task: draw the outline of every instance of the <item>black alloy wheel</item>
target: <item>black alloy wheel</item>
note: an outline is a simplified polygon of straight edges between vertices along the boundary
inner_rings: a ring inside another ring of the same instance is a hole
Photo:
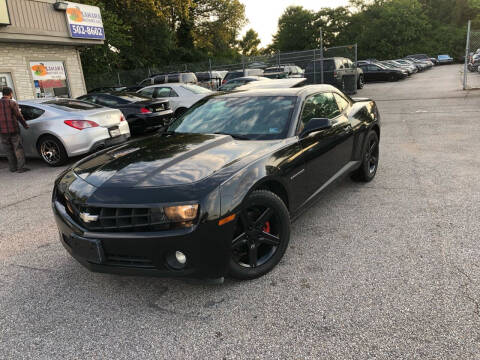
[[[288,211],[284,203],[278,196],[271,192],[266,190],[258,190],[251,193],[244,202],[242,209],[238,215],[237,224],[232,243],[232,251],[229,268],[229,274],[233,277],[239,279],[251,279],[259,277],[267,273],[274,268],[283,256],[288,245],[290,234],[290,220]]]
[[[60,166],[66,163],[68,156],[64,147],[62,143],[56,138],[52,136],[48,135],[41,138],[38,143],[38,151],[41,157],[48,165],[53,166]]]
[[[352,174],[352,178],[357,181],[366,182],[370,182],[375,176],[378,168],[379,156],[379,140],[376,131],[370,130],[366,138],[363,154],[361,166]]]

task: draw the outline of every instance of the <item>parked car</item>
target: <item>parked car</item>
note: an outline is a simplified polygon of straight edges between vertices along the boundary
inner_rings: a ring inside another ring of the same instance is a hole
[[[439,65],[440,64],[452,64],[454,61],[454,59],[448,55],[438,55],[437,60]]]
[[[403,72],[404,73],[408,76],[410,76],[413,72],[410,71],[410,70],[403,67],[399,65],[397,65],[388,61],[381,61],[376,64],[380,64],[384,66],[385,67]]]
[[[414,58],[418,60],[420,60],[432,62],[433,65],[436,65],[437,63],[437,59],[433,57],[431,57],[426,54],[415,54],[411,55],[407,55],[406,58]]]
[[[154,99],[164,98],[169,100],[171,108],[174,113],[174,117],[179,117],[192,106],[196,102],[211,94],[211,90],[192,84],[172,83],[170,84],[149,86],[138,91],[137,94]]]
[[[222,82],[222,85],[231,80],[236,78],[250,76],[263,76],[264,72],[264,70],[263,69],[253,68],[248,68],[244,70],[237,70],[229,71],[224,78]]]
[[[172,118],[173,113],[170,107],[169,101],[165,99],[153,100],[135,93],[121,92],[113,92],[109,93],[91,93],[79,97],[76,99],[99,105],[117,109],[122,112],[129,124],[132,134],[136,134],[141,133],[149,129],[161,127],[169,124]]]
[[[346,84],[345,76],[356,76],[357,88],[360,89],[364,86],[364,80],[363,70],[355,65],[350,59],[342,57],[335,57],[323,59],[323,83],[332,85],[344,91]],[[315,60],[310,62],[307,66],[305,72],[308,84],[321,83],[322,60]]]
[[[27,132],[21,126],[21,135],[26,156],[31,157],[39,157],[50,166],[59,166],[65,164],[69,158],[97,151],[104,148],[124,142],[130,138],[130,132],[128,124],[120,111],[99,106],[71,99],[34,99],[36,100],[22,101],[18,102],[23,116],[29,125]]]
[[[431,62],[429,65],[427,62],[413,58],[406,58],[402,60],[415,64],[420,72],[424,71],[432,67],[432,66]]]
[[[279,66],[271,67],[264,69],[264,76],[273,79],[296,78],[304,78],[304,71],[299,67],[295,65],[281,65]]]
[[[478,71],[478,69],[480,65],[480,53],[476,53],[470,57],[470,61],[468,62],[467,67],[469,71],[474,72]]]
[[[241,77],[230,80],[223,84],[218,90],[219,91],[232,91],[241,86],[252,82],[263,81],[268,81],[272,80],[266,77],[258,76],[247,76],[245,77]]]
[[[389,68],[379,63],[371,63],[367,64],[361,64],[360,67],[362,68],[366,82],[379,81],[395,81],[406,78],[408,76],[405,71]]]
[[[394,60],[388,60],[380,62],[386,65],[394,68],[397,69],[405,70],[407,72],[408,76],[411,76],[413,74],[418,72],[418,70],[415,65],[410,65],[402,64]]]
[[[292,221],[308,208],[331,183],[345,175],[352,174],[355,180],[367,182],[374,178],[378,168],[380,132],[379,112],[374,101],[367,99],[353,100],[332,86],[314,85],[291,89],[256,90],[233,93],[216,93],[198,103],[169,127],[168,132],[137,140],[83,160],[59,176],[55,183],[52,199],[54,214],[63,246],[79,262],[91,271],[134,275],[177,276],[220,278],[227,275],[241,279],[253,279],[268,273],[280,262],[288,247]]]
[[[126,87],[124,86],[114,86],[110,87],[101,87],[95,88],[87,92],[88,93],[104,92],[121,91],[125,91]]]
[[[171,73],[155,74],[146,79],[142,80],[137,86],[141,88],[151,85],[157,84],[176,83],[188,83],[195,84],[199,81],[196,76],[193,72],[182,72],[178,73]]]
[[[223,73],[216,71],[211,71],[213,72],[206,71],[208,72],[199,72],[195,73],[196,76],[198,81],[198,85],[206,88],[212,90],[216,90],[221,86],[222,82],[223,79],[226,73],[222,74]]]

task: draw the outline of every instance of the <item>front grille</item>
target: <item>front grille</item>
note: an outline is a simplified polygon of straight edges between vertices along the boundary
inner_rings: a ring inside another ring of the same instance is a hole
[[[146,232],[168,230],[171,224],[165,215],[162,208],[141,208],[107,207],[96,207],[77,204],[58,193],[57,199],[66,209],[70,216],[85,228],[91,231],[104,232]]]

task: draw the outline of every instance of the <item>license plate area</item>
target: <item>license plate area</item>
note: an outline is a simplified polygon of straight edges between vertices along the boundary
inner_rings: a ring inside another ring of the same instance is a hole
[[[100,240],[96,239],[89,239],[78,237],[74,235],[70,239],[69,243],[74,254],[90,262],[99,264],[104,262],[105,258],[103,249]]]
[[[109,129],[109,133],[112,138],[117,137],[121,135],[120,129],[118,127],[116,128],[111,128]]]

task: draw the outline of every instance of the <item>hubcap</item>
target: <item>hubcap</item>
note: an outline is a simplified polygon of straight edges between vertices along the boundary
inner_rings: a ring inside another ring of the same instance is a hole
[[[59,161],[60,159],[60,152],[58,147],[57,144],[52,141],[47,140],[41,144],[40,151],[42,158],[48,163],[53,164]]]
[[[372,175],[376,170],[378,163],[378,156],[379,152],[378,145],[377,141],[375,139],[371,139],[366,153],[366,162],[368,165],[368,170],[370,175]]]
[[[280,235],[277,229],[278,220],[273,209],[265,206],[253,206],[244,210],[240,214],[240,219],[234,239],[232,242],[232,255],[235,262],[243,267],[254,268],[263,265],[273,257],[280,243]]]

